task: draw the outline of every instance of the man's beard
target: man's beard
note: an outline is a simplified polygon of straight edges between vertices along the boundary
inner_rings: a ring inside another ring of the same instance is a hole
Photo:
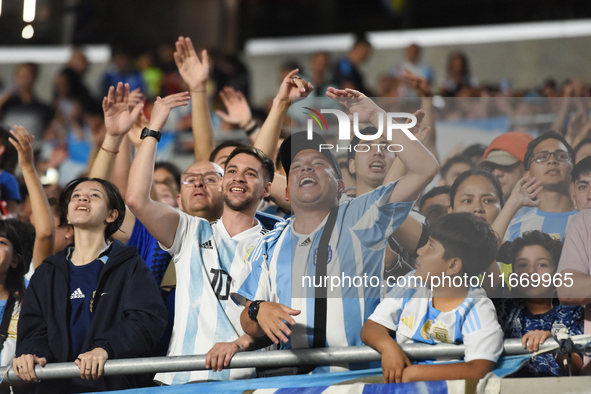
[[[252,195],[247,198],[236,203],[232,201],[228,198],[227,194],[224,194],[223,196],[225,204],[231,209],[235,211],[243,211],[253,206],[253,205],[256,201],[254,196]]]

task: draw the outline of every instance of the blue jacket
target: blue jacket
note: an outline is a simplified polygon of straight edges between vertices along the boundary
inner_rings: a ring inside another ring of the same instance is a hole
[[[101,270],[92,306],[93,316],[81,353],[100,347],[106,350],[110,359],[138,357],[155,347],[166,326],[167,320],[167,311],[152,274],[134,247],[124,246],[120,241],[113,241],[107,262]],[[18,327],[16,357],[26,354],[35,354],[39,357],[46,357],[48,362],[74,362],[70,357],[70,340],[69,265],[66,255],[67,248],[57,254],[45,260],[36,270],[27,289],[21,310]],[[96,382],[98,389],[119,390],[135,387],[134,377],[126,376],[104,377]],[[43,380],[38,387],[38,392],[69,392],[70,381]]]

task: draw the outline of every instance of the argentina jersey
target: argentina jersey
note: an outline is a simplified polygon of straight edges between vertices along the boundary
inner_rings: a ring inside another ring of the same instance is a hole
[[[571,219],[578,213],[577,211],[561,212],[548,212],[540,210],[535,206],[522,215],[513,218],[504,236],[504,241],[512,241],[529,231],[538,230],[551,236],[557,240],[564,241],[566,230]]]
[[[246,262],[246,257],[254,247],[264,231],[260,224],[232,237],[228,233],[221,219],[210,224],[206,220],[180,213],[180,219],[172,246],[168,250],[175,264],[177,284],[176,289],[175,317],[172,335],[167,356],[206,354],[217,342],[232,342],[244,334],[240,324],[240,314],[243,308],[229,300],[230,290],[235,278],[239,278]],[[182,384],[190,382],[210,380],[224,380],[254,377],[254,368],[226,369],[220,372],[202,371],[167,373],[156,374],[155,381],[165,384]]]
[[[327,276],[331,278],[346,279],[337,286],[332,286],[329,278],[327,286],[327,328],[326,345],[330,347],[361,346],[360,332],[364,322],[379,302],[382,282],[383,260],[387,237],[405,220],[414,202],[389,203],[388,198],[397,183],[393,182],[352,200],[340,200],[335,227],[331,234],[328,246]],[[313,343],[315,292],[313,284],[318,248],[327,218],[310,234],[299,234],[294,231],[293,224],[298,219],[293,217],[276,226],[275,230],[264,236],[252,253],[248,262],[251,271],[243,284],[232,291],[234,300],[242,305],[247,301],[261,300],[277,302],[302,311],[295,317],[296,325],[291,327],[292,333],[287,344],[281,343],[281,349],[310,348]],[[368,277],[366,287],[363,281],[364,275]],[[361,280],[362,285],[356,285]]]
[[[481,288],[470,287],[464,301],[458,306],[450,311],[442,312],[433,307],[432,291],[427,287],[394,287],[376,309],[369,319],[391,330],[396,332],[396,340],[399,344],[412,343],[425,343],[429,344],[446,343],[465,344],[465,361],[483,359],[496,362],[503,349],[503,333],[497,321],[495,309],[491,300],[486,297],[486,292]],[[407,279],[413,277],[415,270],[406,275]]]
[[[15,302],[7,331],[8,333],[7,337],[4,342],[3,346],[0,352],[0,366],[4,367],[9,365],[12,366],[12,362],[14,358],[15,354],[17,339],[17,325],[20,313],[20,305],[17,300]],[[0,319],[2,318],[6,309],[7,304],[8,300],[2,300],[0,303]]]

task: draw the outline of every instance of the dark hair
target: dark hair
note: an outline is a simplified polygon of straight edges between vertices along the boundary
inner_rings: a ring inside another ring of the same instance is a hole
[[[574,167],[571,173],[572,182],[573,184],[578,180],[579,180],[582,175],[586,175],[590,173],[591,173],[591,156],[584,158],[577,163]]]
[[[440,242],[445,250],[443,257],[446,260],[453,258],[459,258],[462,262],[462,272],[470,276],[475,276],[481,273],[489,267],[495,260],[497,252],[498,244],[495,232],[489,227],[487,223],[471,213],[452,213],[439,218],[430,225],[429,232],[430,237]]]
[[[458,176],[455,180],[450,189],[450,204],[453,209],[454,207],[454,199],[460,186],[464,181],[470,177],[475,176],[482,176],[486,178],[491,182],[495,189],[498,195],[500,202],[501,209],[504,205],[504,198],[502,188],[496,176],[486,170],[476,167],[470,170],[463,173]]]
[[[537,230],[524,232],[522,235],[511,242],[507,242],[503,245],[506,250],[507,263],[514,264],[518,254],[524,247],[536,245],[540,246],[549,252],[552,257],[555,269],[557,268],[562,250],[563,244],[561,241],[553,239],[550,235]]]
[[[238,140],[227,140],[218,145],[211,153],[209,159],[210,162],[213,162],[219,151],[227,147],[235,147],[250,146]]]
[[[447,185],[444,186],[434,187],[424,194],[421,199],[419,205],[419,211],[421,212],[423,207],[427,200],[428,200],[439,195],[446,194],[450,195],[450,191],[451,187]]]
[[[177,185],[177,188],[180,187],[181,177],[181,172],[179,168],[174,164],[170,162],[163,161],[161,162],[156,162],[155,165],[154,170],[161,168],[167,171],[172,174],[175,181]]]
[[[462,151],[461,155],[467,156],[468,157],[472,159],[477,157],[479,161],[483,156],[488,146],[478,143],[469,146]]]
[[[445,178],[447,174],[453,165],[459,163],[463,163],[467,164],[472,168],[474,167],[474,163],[470,157],[466,156],[460,154],[452,157],[447,160],[446,161],[441,167],[440,172],[441,178]]]
[[[591,144],[591,137],[587,137],[580,141],[574,149],[573,161],[574,163],[575,158],[579,151],[582,147],[588,144]]]
[[[36,235],[35,228],[31,223],[16,219],[7,219],[6,223],[12,226],[12,227],[18,235],[22,252],[21,254],[24,265],[24,273],[27,273],[29,269],[29,265],[26,265],[31,262],[32,258],[35,240]]]
[[[244,145],[245,146],[240,146],[234,149],[228,157],[226,162],[226,166],[236,155],[244,153],[253,156],[260,162],[265,172],[265,177],[268,182],[272,182],[274,178],[274,165],[272,160],[261,150],[252,146]]]
[[[17,231],[6,221],[2,220],[0,223],[0,236],[4,237],[11,242],[13,249],[13,254],[16,254],[18,261],[17,268],[9,267],[8,269],[4,285],[9,294],[14,297],[17,301],[22,302],[24,295],[25,288],[24,279],[24,275],[28,267],[25,267],[25,261],[22,256],[22,247]]]
[[[15,148],[9,140],[11,136],[9,129],[0,124],[0,146],[4,146],[5,150],[1,156],[0,163],[0,169],[8,172],[14,174],[18,160],[18,153]]]
[[[462,70],[461,74],[464,78],[470,75],[470,71],[469,62],[467,57],[466,54],[460,51],[456,51],[451,53],[448,57],[446,70],[449,71],[452,62],[454,58],[460,58],[462,61]]]
[[[547,131],[542,134],[533,140],[529,142],[526,153],[524,159],[524,167],[526,171],[530,169],[531,162],[535,148],[543,141],[549,139],[554,139],[559,141],[564,144],[571,158],[571,161],[574,161],[574,151],[570,144],[566,140],[563,135],[555,131]]]
[[[118,188],[110,182],[99,178],[95,178],[81,177],[82,178],[75,179],[68,183],[60,195],[59,201],[60,211],[60,227],[68,225],[68,221],[67,217],[68,211],[68,206],[72,195],[77,186],[83,182],[92,181],[100,183],[105,191],[107,208],[110,210],[118,210],[118,215],[114,222],[107,224],[105,231],[105,239],[107,239],[113,235],[120,227],[124,220],[126,208],[122,197]]]

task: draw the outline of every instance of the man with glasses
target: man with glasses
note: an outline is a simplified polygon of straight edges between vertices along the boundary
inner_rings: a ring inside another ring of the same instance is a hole
[[[173,95],[156,101],[149,126],[142,132],[142,142],[131,167],[126,197],[129,209],[158,241],[162,249],[170,253],[175,264],[177,282],[174,325],[168,355],[188,355],[209,353],[208,361],[214,371],[200,371],[156,374],[155,380],[162,384],[180,384],[197,381],[239,379],[253,376],[253,368],[225,370],[216,374],[235,352],[253,347],[254,343],[249,337],[244,336],[240,324],[240,307],[228,300],[230,287],[245,265],[244,258],[265,232],[255,217],[256,208],[263,197],[268,196],[274,173],[274,163],[261,151],[252,147],[238,147],[228,157],[223,179],[220,167],[210,162],[196,162],[181,176],[181,187],[178,199],[180,211],[150,198],[156,149],[160,132],[178,95]],[[211,223],[204,218],[218,219]]]
[[[525,169],[530,176],[541,180],[542,190],[537,197],[540,202],[539,206],[531,210],[520,217],[515,217],[511,222],[503,240],[512,241],[527,231],[538,230],[549,234],[556,239],[563,240],[568,224],[577,212],[574,207],[570,194],[571,173],[573,169],[573,150],[561,134],[553,131],[548,131],[531,141],[528,145],[524,160]]]

